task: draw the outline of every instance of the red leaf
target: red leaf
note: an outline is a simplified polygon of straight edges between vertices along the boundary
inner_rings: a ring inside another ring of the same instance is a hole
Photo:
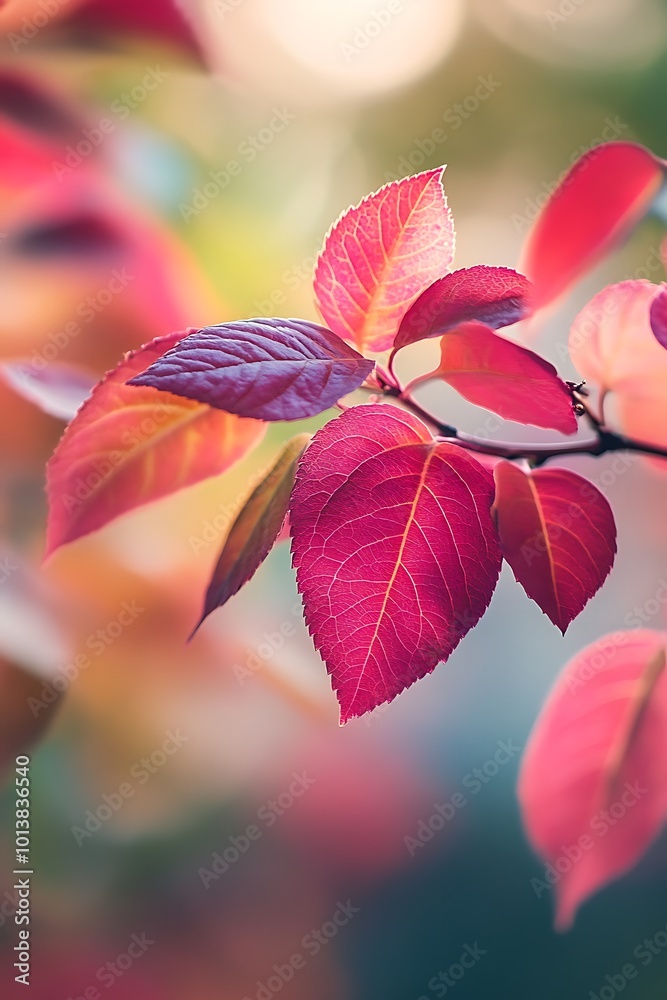
[[[505,419],[571,434],[577,432],[577,423],[570,391],[551,364],[533,352],[502,337],[481,323],[471,322],[461,325],[441,338],[441,360],[438,369],[422,378],[438,377],[448,383],[470,402],[493,411]]]
[[[60,546],[98,529],[120,515],[227,469],[262,438],[266,425],[238,417],[183,398],[149,388],[127,387],[125,382],[154,361],[186,335],[187,331],[159,338],[129,355],[98,384],[68,427],[48,465],[47,482],[50,509],[47,536],[47,555]]]
[[[14,391],[50,415],[68,421],[72,419],[80,406],[91,391],[97,379],[94,375],[80,368],[55,362],[51,362],[43,367],[37,367],[32,361],[17,361],[0,365],[0,375]]]
[[[616,530],[612,511],[607,501],[595,486],[584,478],[564,469],[540,469],[527,473],[509,462],[501,462],[494,469],[497,490],[494,508],[504,557],[513,569],[516,578],[528,595],[563,633],[602,585],[611,569],[616,551]]]
[[[650,325],[656,339],[663,348],[667,348],[667,286],[663,285],[661,290],[656,296],[651,303],[650,312]]]
[[[345,212],[329,231],[316,265],[314,283],[318,306],[328,326],[341,337],[355,342],[360,350],[382,351],[391,347],[404,314],[423,291],[450,268],[453,259],[454,241],[453,223],[441,182],[443,167],[390,183]]]
[[[299,434],[286,444],[272,468],[251,494],[232,525],[224,544],[207,591],[203,613],[192,634],[196,632],[207,616],[215,609],[224,605],[253,576],[277,540],[287,513],[289,501],[299,460],[310,438],[310,434]]]
[[[531,881],[539,895],[552,885],[557,897],[556,925],[561,929],[569,927],[580,904],[601,887],[635,865],[663,825],[667,811],[667,676],[664,671],[666,640],[665,633],[643,630],[610,634],[586,647],[567,664],[542,710],[525,751],[519,783],[519,794],[525,828],[535,849],[549,863],[543,879]]]
[[[546,204],[527,239],[521,268],[534,284],[534,306],[540,308],[555,300],[617,244],[623,240],[647,212],[663,183],[663,163],[644,147],[630,142],[614,142],[597,146],[583,155],[562,180]]]
[[[242,416],[268,420],[292,420],[317,415],[360,386],[373,369],[375,363],[364,358],[332,332],[316,324],[296,319],[259,318],[210,326],[194,332],[129,383],[136,386],[154,386]]]
[[[367,405],[352,408],[317,432],[301,461],[290,507],[293,558],[309,630],[326,663],[341,707],[341,724],[393,698],[444,660],[486,611],[499,574],[500,553],[490,511],[494,488],[490,473],[459,446],[436,442],[418,418],[390,405]]]
[[[439,336],[461,323],[476,319],[495,329],[516,323],[527,314],[530,283],[524,276],[509,268],[479,265],[453,272],[436,281],[422,293],[403,318],[394,345],[395,351],[423,339]]]

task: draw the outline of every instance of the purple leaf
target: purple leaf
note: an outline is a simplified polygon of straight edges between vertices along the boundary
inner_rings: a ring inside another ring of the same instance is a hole
[[[650,309],[650,324],[653,332],[657,340],[663,348],[667,348],[667,286],[664,286],[652,301]]]
[[[81,405],[91,392],[98,379],[96,375],[76,367],[52,362],[43,369],[37,368],[31,361],[11,361],[0,365],[0,374],[12,389],[49,415],[68,421],[72,419]]]
[[[424,339],[440,336],[460,323],[472,320],[482,322],[495,329],[513,324],[525,316],[529,310],[530,281],[510,268],[479,265],[452,272],[439,279],[424,291],[404,316],[394,343],[395,350]]]
[[[141,374],[131,379],[128,384],[155,387],[238,415],[267,420],[293,420],[313,416],[327,409],[343,396],[359,387],[374,367],[374,362],[364,358],[328,329],[303,320],[261,318],[206,327],[188,336]]]

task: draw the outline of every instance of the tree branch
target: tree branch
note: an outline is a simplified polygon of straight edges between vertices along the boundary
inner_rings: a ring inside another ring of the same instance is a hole
[[[535,467],[552,460],[578,454],[596,456],[618,451],[628,451],[643,455],[667,458],[667,449],[632,439],[607,428],[596,420],[585,405],[583,410],[596,431],[596,437],[580,442],[564,442],[560,444],[516,444],[493,441],[467,434],[450,425],[443,422],[420,405],[417,401],[380,368],[376,368],[377,378],[384,394],[398,399],[405,407],[436,429],[439,439],[464,447],[468,450],[511,460],[526,459]]]

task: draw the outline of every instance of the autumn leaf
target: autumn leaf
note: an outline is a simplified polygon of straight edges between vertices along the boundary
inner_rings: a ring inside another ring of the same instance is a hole
[[[207,591],[202,615],[192,634],[196,632],[207,616],[215,609],[222,606],[253,576],[277,540],[287,515],[289,501],[299,460],[310,438],[310,434],[299,434],[287,442],[273,466],[251,494],[232,525],[217,562]]]
[[[612,142],[597,146],[584,154],[565,175],[545,205],[527,239],[520,268],[534,282],[534,308],[541,308],[559,297],[629,234],[638,221],[646,214],[661,188],[664,180],[664,164],[643,146],[628,142]]]
[[[290,506],[293,558],[309,630],[327,665],[340,705],[342,723],[389,701],[447,657],[487,609],[500,568],[500,551],[490,512],[493,495],[492,475],[459,446],[435,441],[422,421],[396,407],[372,404],[352,408],[317,432],[301,461]]]
[[[260,440],[266,430],[263,423],[243,419],[152,388],[136,389],[125,384],[128,378],[147,367],[186,335],[175,333],[156,340],[131,353],[99,383],[67,428],[47,468],[49,515],[47,531],[47,556],[60,546],[100,528],[122,514],[226,470]]]
[[[557,900],[556,924],[559,929],[569,928],[582,901],[635,865],[662,828],[667,812],[667,677],[665,670],[666,634],[648,630],[612,633],[587,646],[567,664],[541,711],[525,751],[519,782],[519,795],[525,828],[533,846],[547,864],[543,875],[530,880],[538,896],[553,888]]]
[[[478,322],[467,322],[441,337],[441,359],[438,368],[423,377],[414,380],[413,384],[426,379],[437,378],[446,382],[472,403],[487,408],[505,419],[559,431],[564,434],[575,433],[578,425],[573,406],[571,392],[550,363],[535,353],[496,334],[492,329]]]
[[[421,340],[440,336],[462,323],[474,320],[496,329],[516,323],[530,311],[530,283],[524,276],[509,268],[479,265],[453,272],[441,278],[424,291],[404,316],[393,346],[396,351]]]
[[[501,462],[495,467],[496,495],[494,507],[503,555],[527,594],[563,633],[603,584],[612,567],[616,551],[616,530],[613,514],[607,500],[591,482],[568,470],[547,468],[526,472],[510,462]]]
[[[328,233],[316,264],[314,282],[317,304],[328,326],[341,337],[354,342],[360,350],[379,352],[391,347],[405,312],[425,289],[450,269],[454,253],[454,233],[452,220],[442,185],[443,167],[390,183],[342,214]]]
[[[663,283],[651,304],[649,316],[651,328],[657,341],[663,348],[667,348],[667,286]]]
[[[72,419],[78,409],[93,389],[97,379],[93,374],[79,367],[53,362],[38,367],[31,360],[0,363],[0,376],[14,391],[49,415],[68,421]]]
[[[667,376],[667,353],[656,337],[651,327],[651,310],[660,297],[662,286],[643,280],[627,280],[603,289],[584,307],[575,319],[569,334],[569,348],[573,363],[583,377],[599,386],[603,395],[614,392],[615,419],[624,433],[637,440],[661,446],[667,445],[667,395],[665,391]]]
[[[128,381],[130,385],[156,387],[242,416],[270,420],[294,420],[316,415],[335,404],[338,399],[359,387],[374,367],[374,362],[365,359],[329,330],[303,320],[287,319],[256,319],[222,324],[194,332],[157,360],[145,371]]]

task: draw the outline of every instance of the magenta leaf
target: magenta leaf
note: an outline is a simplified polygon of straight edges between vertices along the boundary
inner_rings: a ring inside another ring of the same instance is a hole
[[[636,864],[663,827],[667,814],[667,674],[665,667],[666,633],[642,629],[607,634],[579,652],[564,668],[539,715],[524,754],[518,789],[524,824],[531,843],[547,865],[530,883],[539,896],[553,885],[556,902],[556,928],[567,929],[583,901]]]
[[[223,324],[204,328],[191,334],[128,383],[135,386],[152,386],[242,416],[268,420],[294,420],[316,415],[359,386],[373,369],[374,363],[364,358],[328,329],[303,320],[262,318]]]
[[[667,285],[656,296],[651,303],[650,312],[650,324],[655,337],[662,347],[667,348]]]
[[[202,615],[192,634],[193,635],[211,612],[225,604],[254,574],[266,557],[281,533],[281,528],[286,519],[289,501],[299,460],[310,438],[310,434],[300,434],[291,439],[284,447],[273,466],[251,494],[232,525],[223,546],[207,591]]]
[[[495,467],[496,490],[495,511],[503,554],[526,593],[563,633],[603,584],[612,567],[616,551],[616,531],[613,513],[607,500],[591,482],[566,469],[539,469],[526,473],[510,462],[501,462]]]
[[[326,664],[341,707],[341,724],[390,700],[444,661],[486,610],[497,581],[501,559],[498,540],[490,511],[494,491],[492,475],[459,446],[435,441],[420,419],[394,406],[380,405],[355,406],[317,432],[300,463],[290,507],[293,558],[309,631]]]
[[[418,341],[439,336],[463,322],[477,320],[495,329],[516,323],[529,313],[530,282],[524,276],[509,268],[479,265],[453,272],[434,282],[416,301],[404,316],[394,343],[394,349],[398,350]]]
[[[327,324],[344,339],[352,341],[362,350],[380,352],[391,347],[403,316],[418,296],[433,282],[450,269],[454,253],[454,229],[442,184],[443,166],[386,185],[344,213],[329,231],[316,265],[314,283],[318,307]]]
[[[483,324],[472,321],[463,324],[441,337],[441,359],[438,368],[423,379],[437,377],[448,383],[470,402],[488,409],[509,420],[571,434],[575,433],[578,425],[573,406],[571,392],[550,363],[535,353],[502,337]]]

